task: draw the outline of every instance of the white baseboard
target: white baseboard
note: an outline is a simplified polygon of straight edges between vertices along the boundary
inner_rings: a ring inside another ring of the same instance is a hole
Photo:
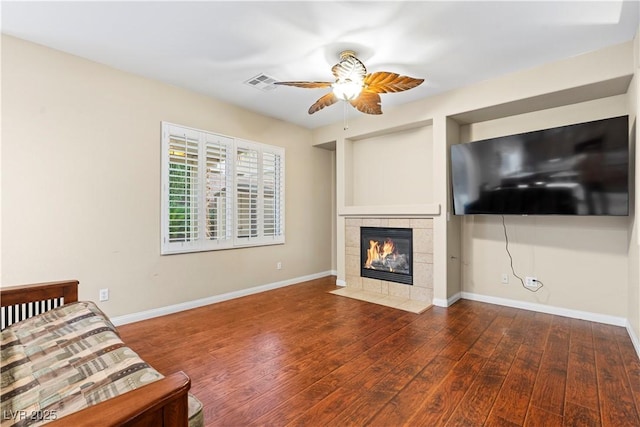
[[[628,323],[626,318],[583,311],[527,302],[496,297],[466,292],[462,292],[461,297],[465,299],[482,302],[522,309],[550,314],[590,321],[617,326],[627,327]]]
[[[432,302],[434,306],[443,307],[448,307],[452,305],[456,302],[461,298],[461,293],[459,292],[445,300],[444,299],[434,298]]]
[[[337,279],[336,280],[336,285],[338,286],[345,287],[347,284],[345,280]]]
[[[637,354],[640,359],[640,340],[636,334],[630,322],[627,320],[626,324],[626,328],[631,340]]]
[[[113,324],[117,326],[153,318],[195,308],[220,302],[245,296],[266,291],[291,285],[332,275],[332,271],[327,271],[318,273],[254,287],[231,292],[173,305],[115,317],[110,319]]]

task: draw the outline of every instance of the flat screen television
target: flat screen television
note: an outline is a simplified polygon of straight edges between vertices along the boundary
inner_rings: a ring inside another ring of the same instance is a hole
[[[466,143],[451,146],[451,173],[454,215],[483,214],[537,215],[629,215],[629,150],[628,115],[606,119]]]

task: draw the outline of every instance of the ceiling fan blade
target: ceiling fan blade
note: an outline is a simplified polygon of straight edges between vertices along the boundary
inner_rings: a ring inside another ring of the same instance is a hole
[[[320,88],[331,87],[332,82],[318,82],[298,81],[292,81],[288,82],[275,82],[272,84],[278,85],[282,85],[298,87],[303,88]]]
[[[419,79],[388,72],[376,72],[367,75],[364,79],[364,82],[366,90],[377,93],[390,93],[399,92],[414,88],[421,84],[425,79]]]
[[[382,114],[381,103],[381,99],[378,93],[373,92],[363,91],[358,97],[353,100],[349,101],[354,108],[361,112],[368,114],[378,115]]]
[[[336,79],[343,81],[347,80],[358,81],[362,81],[366,74],[366,68],[362,62],[355,57],[350,55],[345,55],[341,61],[332,67],[332,72]]]
[[[307,114],[312,114],[320,110],[337,102],[338,98],[334,94],[333,92],[329,92],[329,93],[318,99],[309,109]]]

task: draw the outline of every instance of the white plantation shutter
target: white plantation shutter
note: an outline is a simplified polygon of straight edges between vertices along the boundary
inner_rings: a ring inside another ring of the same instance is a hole
[[[236,245],[280,243],[284,241],[284,150],[280,148],[236,139]]]
[[[198,177],[199,169],[199,135],[195,132],[173,127],[169,127],[165,136],[167,143],[164,155],[168,158],[164,171],[167,175],[165,190],[168,207],[167,218],[167,233],[165,237],[165,243],[176,248],[185,248],[192,247],[199,237],[199,205],[198,201],[199,189]]]
[[[205,159],[206,164],[205,193],[206,223],[205,227],[207,240],[221,242],[232,239],[231,227],[233,220],[233,207],[231,193],[233,186],[232,174],[233,166],[229,158],[232,152],[232,145],[230,139],[211,134],[206,134]]]
[[[161,253],[166,254],[219,249],[241,246],[284,243],[284,152],[282,148],[232,138],[168,123],[162,123],[162,177],[163,181],[162,204],[162,236]]]
[[[258,237],[258,198],[259,176],[258,150],[242,147],[237,147],[236,156],[236,238],[239,243],[246,243]]]
[[[284,187],[284,163],[283,158],[279,153],[264,151],[262,159],[263,196],[262,213],[263,222],[262,227],[264,237],[276,237],[284,235],[284,217],[283,213]]]

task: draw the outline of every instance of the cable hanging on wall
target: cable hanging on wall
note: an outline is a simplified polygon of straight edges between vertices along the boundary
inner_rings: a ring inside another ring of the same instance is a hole
[[[513,258],[509,250],[509,242],[505,219],[504,215],[501,215],[505,239],[505,248],[510,260],[510,264],[511,270],[514,276],[519,279],[524,289],[525,289],[531,292],[538,292],[544,285],[540,280],[534,279],[535,283],[539,285],[535,288],[527,287],[522,277],[518,275],[515,271],[513,264]]]

